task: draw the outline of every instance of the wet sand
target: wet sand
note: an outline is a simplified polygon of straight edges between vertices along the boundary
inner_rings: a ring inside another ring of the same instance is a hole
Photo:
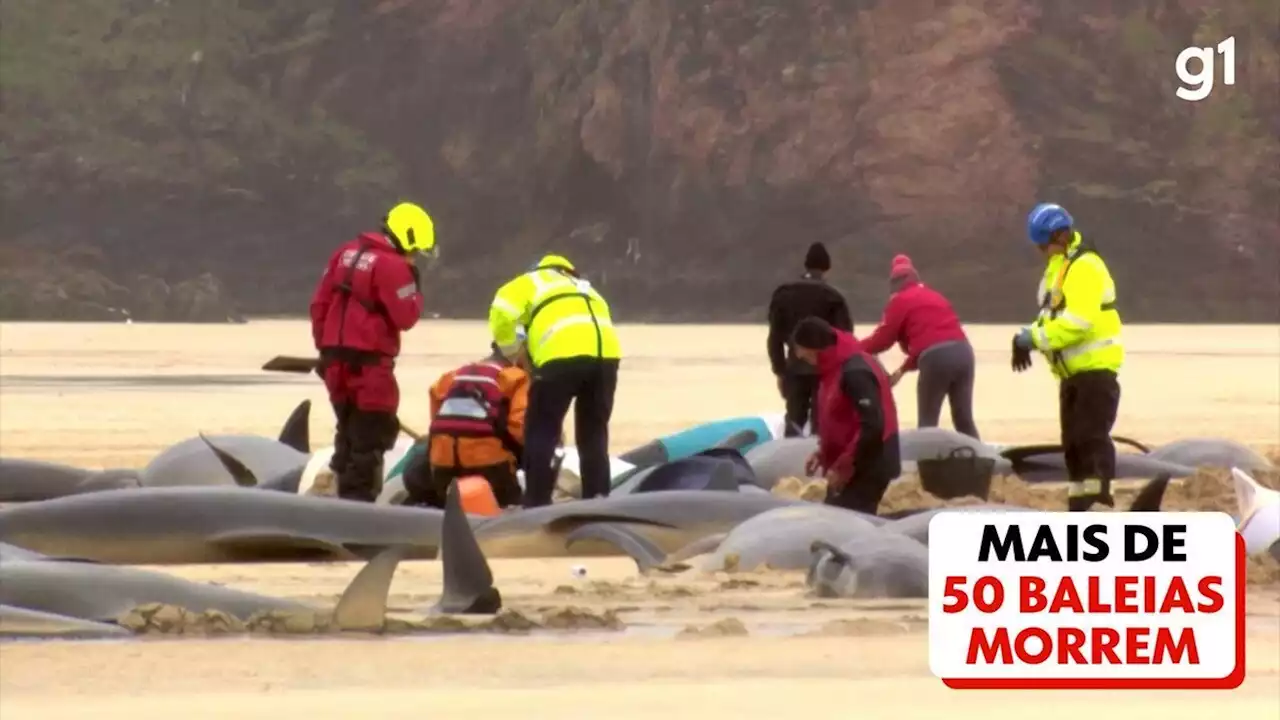
[[[724,639],[686,642],[640,641],[605,644],[483,644],[462,640],[428,644],[348,641],[318,642],[233,641],[216,646],[220,669],[210,673],[210,650],[195,643],[175,643],[129,651],[118,645],[91,653],[100,664],[89,681],[69,678],[84,664],[68,663],[44,682],[64,689],[40,696],[7,679],[0,700],[0,714],[7,720],[79,720],[83,718],[182,718],[186,720],[299,717],[349,720],[353,718],[527,718],[647,720],[651,718],[760,718],[936,720],[940,718],[1156,718],[1198,720],[1206,717],[1275,718],[1280,696],[1276,662],[1280,649],[1273,641],[1254,641],[1249,678],[1241,688],[1227,692],[1037,692],[951,691],[927,673],[924,636],[884,638]],[[45,665],[49,659],[27,656],[25,662]]]
[[[616,610],[628,625],[624,631],[569,631],[557,634],[331,639],[170,637],[110,643],[13,643],[0,646],[0,718],[277,718],[287,710],[314,718],[405,717],[527,718],[774,717],[787,712],[809,718],[886,717],[1077,717],[1082,713],[1198,718],[1210,713],[1274,718],[1280,710],[1280,604],[1272,588],[1256,588],[1250,599],[1249,681],[1231,693],[993,693],[948,691],[928,672],[922,603],[863,603],[806,599],[799,574],[642,578],[623,558],[494,561],[494,572],[508,605],[534,617],[572,607],[593,614]],[[201,431],[274,433],[298,400],[313,399],[312,438],[321,445],[333,429],[321,388],[315,378],[264,374],[256,369],[275,354],[308,355],[309,337],[302,322],[266,321],[239,326],[0,324],[0,453],[100,467],[141,465],[163,447]],[[1125,394],[1117,432],[1151,443],[1200,434],[1234,438],[1266,450],[1280,445],[1280,327],[1128,327],[1130,359],[1122,380]],[[780,405],[764,360],[762,327],[624,327],[626,352],[612,433],[618,451],[698,421],[776,409]],[[1007,370],[1009,327],[971,327],[980,362],[976,402],[981,431],[994,441],[1052,441],[1056,435],[1055,387],[1042,366],[1017,376]],[[488,340],[480,324],[429,322],[409,336],[401,366],[404,420],[413,427],[425,426],[427,385],[436,374],[484,352]],[[357,568],[350,564],[167,567],[186,577],[330,605]],[[393,612],[410,617],[434,600],[439,589],[439,564],[424,562],[404,565],[392,589]],[[671,637],[685,627],[700,627],[731,618],[741,622],[747,637]],[[914,424],[914,389],[908,380],[896,391],[904,426]],[[1179,504],[1210,502],[1208,497],[1179,489]],[[894,502],[918,501],[918,494],[903,488]],[[581,562],[588,577],[576,580],[569,569]]]
[[[305,397],[314,400],[313,437],[321,443],[333,430],[322,387],[315,377],[266,373],[257,369],[275,354],[311,356],[309,332],[304,322],[262,321],[243,325],[4,324],[0,330],[0,421],[0,445],[6,455],[44,458],[91,466],[129,466],[144,463],[161,448],[201,432],[275,433],[294,406]],[[1153,443],[1195,435],[1227,436],[1253,445],[1280,446],[1280,329],[1275,326],[1146,326],[1125,328],[1130,358],[1123,376],[1123,400],[1116,433]],[[764,354],[764,328],[757,326],[626,326],[623,336],[625,354],[610,439],[619,451],[700,421],[782,409]],[[998,441],[1052,441],[1057,437],[1056,386],[1041,362],[1023,375],[1009,371],[1010,326],[970,326],[979,361],[975,405],[981,433]],[[402,418],[411,428],[425,427],[428,409],[427,387],[440,373],[486,353],[489,335],[481,323],[426,321],[407,336],[399,371],[402,388]],[[908,428],[916,421],[914,380],[909,377],[896,390],[901,420]],[[884,356],[887,368],[897,368],[901,357],[894,350]]]

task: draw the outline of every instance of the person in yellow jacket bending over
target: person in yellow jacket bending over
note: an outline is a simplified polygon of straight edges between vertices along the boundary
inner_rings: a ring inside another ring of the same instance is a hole
[[[533,370],[525,419],[525,442],[523,460],[525,479],[524,508],[550,505],[555,484],[555,453],[570,403],[574,404],[575,436],[579,457],[583,498],[609,495],[611,484],[607,429],[612,415],[621,351],[607,302],[564,256],[547,255],[529,270],[499,288],[490,306],[489,323],[494,341],[506,356],[514,358],[523,344]]]
[[[1073,227],[1072,216],[1059,205],[1044,202],[1033,209],[1027,219],[1027,235],[1048,259],[1038,293],[1040,313],[1033,325],[1021,329],[1014,339],[1014,370],[1020,372],[1030,366],[1030,349],[1042,352],[1059,384],[1059,412],[1062,443],[1070,482],[1069,511],[1088,511],[1095,502],[1114,507],[1109,485],[1115,474],[1115,449],[1110,435],[1117,416],[1121,391],[1117,375],[1126,355],[1120,337],[1122,325],[1117,307],[1116,286],[1101,256]]]

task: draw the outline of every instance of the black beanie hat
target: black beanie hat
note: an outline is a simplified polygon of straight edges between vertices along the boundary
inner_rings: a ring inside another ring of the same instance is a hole
[[[831,267],[831,260],[828,252],[823,243],[819,242],[814,242],[809,247],[806,254],[804,262],[804,269],[825,272],[829,271]]]
[[[830,324],[818,317],[810,316],[800,321],[793,331],[791,341],[794,346],[815,350],[822,350],[834,344],[836,339],[835,331]]]

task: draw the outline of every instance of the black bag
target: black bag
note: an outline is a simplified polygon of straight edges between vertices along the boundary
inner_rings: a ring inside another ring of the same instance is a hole
[[[978,457],[972,448],[960,447],[952,450],[947,457],[918,460],[917,466],[923,489],[944,501],[968,496],[973,496],[986,501],[989,495],[996,459]]]

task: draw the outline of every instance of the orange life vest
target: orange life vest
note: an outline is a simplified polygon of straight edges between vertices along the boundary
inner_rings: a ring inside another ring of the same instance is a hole
[[[473,438],[492,437],[497,439],[518,459],[521,455],[521,447],[510,434],[507,425],[510,400],[502,393],[499,377],[504,367],[494,362],[480,362],[464,366],[455,373],[451,385],[430,425],[429,431],[430,435],[444,435],[456,438]]]
[[[430,432],[459,437],[491,437],[496,435],[505,414],[503,408],[507,401],[503,395],[498,380],[498,376],[502,368],[494,363],[483,362],[468,365],[459,369],[454,376],[450,388],[430,426]]]

